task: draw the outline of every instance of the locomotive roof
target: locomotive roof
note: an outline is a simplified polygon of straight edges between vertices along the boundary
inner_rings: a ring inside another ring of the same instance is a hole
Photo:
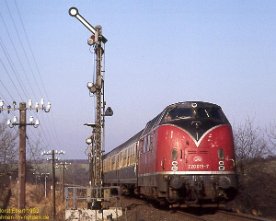
[[[194,104],[197,104],[197,107],[213,107],[211,106],[220,107],[219,105],[213,103],[200,101],[187,101],[183,102],[180,102],[172,104],[168,106],[167,107],[166,109],[170,107],[177,106],[185,106],[190,107]]]

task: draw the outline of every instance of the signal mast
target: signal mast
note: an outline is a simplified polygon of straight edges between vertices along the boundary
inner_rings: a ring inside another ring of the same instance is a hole
[[[102,26],[97,26],[93,27],[87,20],[80,15],[77,8],[71,7],[69,10],[69,14],[73,17],[77,18],[91,33],[92,31],[92,36],[88,40],[89,45],[94,47],[96,58],[96,80],[94,83],[90,82],[87,83],[87,86],[90,92],[95,95],[96,100],[95,113],[96,111],[95,124],[84,124],[93,128],[93,133],[91,137],[86,140],[86,144],[92,145],[91,152],[91,166],[90,164],[91,172],[91,177],[92,195],[93,199],[102,199],[103,197],[102,184],[103,186],[103,162],[102,155],[104,151],[102,137],[103,130],[104,124],[104,117],[114,115],[112,110],[109,106],[105,111],[104,90],[104,82],[102,72],[102,58],[104,51],[102,46],[108,41],[102,34]],[[101,204],[98,200],[92,200],[92,207],[96,207],[99,208]]]

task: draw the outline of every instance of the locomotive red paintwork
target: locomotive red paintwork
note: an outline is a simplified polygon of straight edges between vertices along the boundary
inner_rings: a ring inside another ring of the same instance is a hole
[[[165,201],[171,203],[179,203],[192,204],[208,202],[208,201],[215,202],[232,199],[236,192],[237,188],[237,179],[235,169],[234,146],[231,126],[221,109],[218,105],[205,102],[182,102],[169,106],[146,125],[144,129],[129,140],[104,156],[104,181],[106,185],[121,185],[126,192],[131,192],[161,201]]]

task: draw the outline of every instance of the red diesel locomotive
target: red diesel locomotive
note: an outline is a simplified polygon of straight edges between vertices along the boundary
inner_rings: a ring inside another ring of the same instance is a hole
[[[104,185],[117,185],[121,186],[123,191],[127,193],[133,192],[142,196],[158,200],[159,202],[176,203],[189,205],[194,204],[203,204],[209,202],[216,202],[231,200],[235,195],[237,191],[237,178],[235,170],[234,144],[231,126],[220,107],[215,104],[204,102],[190,101],[173,104],[167,107],[158,115],[153,119],[147,123],[146,127],[127,141],[104,156]]]

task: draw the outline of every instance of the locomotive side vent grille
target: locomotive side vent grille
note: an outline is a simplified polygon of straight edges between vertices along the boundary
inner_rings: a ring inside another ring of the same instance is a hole
[[[204,150],[198,151],[194,150],[190,150],[186,152],[189,154],[207,154],[210,152],[208,150]]]
[[[196,154],[198,152],[196,151],[191,150],[187,152],[189,153],[187,154]]]
[[[208,154],[208,151],[206,150],[201,150],[203,151],[199,151],[199,154]]]

